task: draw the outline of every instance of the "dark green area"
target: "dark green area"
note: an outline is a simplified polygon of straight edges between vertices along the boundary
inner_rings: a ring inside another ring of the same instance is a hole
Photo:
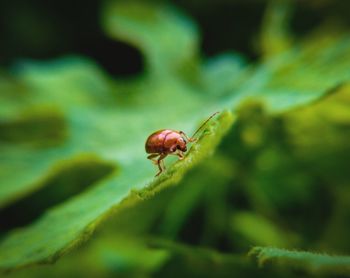
[[[111,1],[82,3],[68,10],[64,4],[44,5],[38,0],[30,4],[3,3],[0,11],[4,38],[0,82],[0,269],[5,277],[306,277],[314,275],[325,277],[350,276],[350,174],[349,170],[350,144],[350,33],[346,1],[173,1]],[[167,170],[155,179],[156,167],[145,158],[144,143],[149,134],[163,128],[183,130],[189,135],[214,111],[221,111],[202,130],[182,161],[166,158]],[[17,6],[18,14],[10,18]]]

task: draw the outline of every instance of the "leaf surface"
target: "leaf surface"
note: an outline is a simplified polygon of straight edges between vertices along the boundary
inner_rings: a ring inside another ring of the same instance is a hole
[[[286,267],[293,269],[298,269],[313,274],[322,274],[349,275],[350,271],[350,257],[346,256],[331,256],[326,254],[322,254],[303,251],[293,250],[289,250],[277,248],[269,247],[255,247],[250,251],[250,255],[256,258],[260,266],[264,266],[265,264],[269,264],[281,266]]]

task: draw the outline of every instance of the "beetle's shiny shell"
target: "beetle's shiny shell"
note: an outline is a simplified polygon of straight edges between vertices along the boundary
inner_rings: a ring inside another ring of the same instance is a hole
[[[178,141],[182,137],[178,131],[177,131],[166,129],[162,130],[160,130],[155,132],[148,137],[146,141],[145,148],[147,153],[168,153],[170,152],[170,148],[175,145]]]

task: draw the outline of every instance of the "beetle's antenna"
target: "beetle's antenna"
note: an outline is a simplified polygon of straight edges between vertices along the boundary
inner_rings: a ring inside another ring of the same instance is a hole
[[[209,117],[195,132],[192,136],[191,138],[193,138],[198,132],[200,130],[204,127],[207,122],[217,114],[220,113],[218,112],[220,111],[216,112]]]

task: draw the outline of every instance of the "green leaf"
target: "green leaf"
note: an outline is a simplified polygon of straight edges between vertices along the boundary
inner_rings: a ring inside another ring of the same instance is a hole
[[[303,251],[294,251],[270,247],[254,247],[249,254],[257,259],[259,265],[263,266],[267,264],[284,268],[301,270],[311,274],[328,275],[332,274],[335,275],[350,275],[350,256],[332,256],[325,254],[321,254]]]
[[[262,27],[260,42],[260,46],[262,51],[265,58],[281,53],[287,49],[291,46],[291,40],[289,32],[289,28],[291,13],[293,9],[292,1],[288,0],[272,0],[274,1],[269,1],[268,6],[265,12]]]
[[[47,213],[37,222],[23,230],[15,232],[2,242],[0,259],[3,269],[40,262],[49,262],[55,259],[89,236],[98,224],[105,218],[110,215],[121,206],[127,206],[151,196],[163,188],[177,183],[189,168],[208,156],[213,150],[232,123],[232,115],[227,112],[222,114],[209,133],[207,132],[192,149],[184,160],[176,164],[156,180],[148,185],[145,179],[154,176],[154,167],[148,167],[148,162],[143,158],[144,153],[140,152],[140,159],[134,158],[133,164],[127,168],[125,164],[121,166],[121,173],[104,180],[96,186],[65,203],[64,206],[59,206]],[[131,188],[142,188],[146,184],[147,188],[137,193],[132,194],[128,199],[121,202],[127,196]],[[138,171],[133,171],[136,166]]]
[[[6,268],[53,260],[89,235],[100,221],[115,210],[119,202],[128,196],[130,190],[150,186],[137,194],[132,194],[130,198],[120,205],[139,201],[164,187],[178,182],[186,171],[193,165],[213,152],[221,137],[231,125],[233,117],[229,112],[222,113],[214,127],[196,144],[185,160],[177,164],[155,182],[150,183],[155,171],[154,166],[146,160],[143,148],[146,137],[160,126],[172,126],[180,128],[183,123],[189,125],[192,111],[205,98],[191,97],[188,92],[172,87],[162,91],[178,99],[186,97],[186,104],[180,103],[171,111],[166,107],[161,107],[157,110],[146,102],[143,108],[137,107],[133,110],[117,107],[100,106],[105,109],[94,108],[96,102],[91,102],[89,97],[85,101],[76,99],[76,106],[68,102],[68,107],[60,107],[66,110],[66,116],[70,126],[68,139],[65,144],[54,149],[25,149],[31,159],[24,159],[23,152],[18,152],[10,144],[6,150],[12,159],[16,153],[22,156],[23,168],[34,169],[28,165],[33,164],[39,170],[30,172],[31,177],[39,179],[40,186],[46,186],[45,177],[41,179],[40,175],[47,175],[48,168],[57,173],[58,169],[55,163],[66,163],[77,154],[89,153],[92,148],[102,159],[113,162],[120,166],[120,171],[98,183],[93,187],[83,193],[46,213],[40,220],[27,228],[9,235],[1,244],[1,267]],[[83,65],[78,67],[76,60],[73,60],[74,67],[70,64],[63,66],[60,62],[51,71],[43,66],[36,70],[28,66],[24,75],[30,85],[36,88],[36,92],[45,92],[49,94],[56,95],[57,86],[61,83],[65,84],[67,91],[79,92],[84,90],[85,85],[84,80],[93,81],[94,76],[78,79],[85,71]],[[13,181],[28,189],[37,189],[30,184],[21,183],[13,177]],[[51,160],[48,155],[51,151],[55,155]],[[167,116],[161,119],[156,112]],[[130,118],[135,123],[132,127],[129,123]],[[69,160],[61,161],[65,154]],[[19,178],[27,178],[24,172]],[[148,119],[146,126],[143,119]],[[41,167],[44,162],[47,168]],[[184,111],[180,116],[178,111]],[[9,189],[2,186],[3,190]],[[123,129],[123,133],[118,132]]]
[[[193,69],[194,64],[193,62],[198,54],[198,43],[199,41],[197,28],[193,22],[181,14],[176,8],[163,3],[157,3],[133,1],[111,1],[104,9],[103,24],[108,34],[119,39],[121,39],[141,49],[146,58],[147,68],[151,74],[171,74],[185,70],[187,74]]]
[[[131,277],[145,277],[155,272],[165,264],[169,260],[171,253],[165,249],[155,249],[149,248],[144,240],[140,238],[130,237],[127,235],[117,235],[113,234],[104,234],[83,248],[73,252],[55,264],[47,267],[38,266],[34,266],[30,268],[21,269],[14,272],[6,273],[6,277],[20,278],[21,277],[79,277],[83,276],[88,277],[108,277],[112,276]]]
[[[236,104],[247,98],[264,101],[269,111],[276,112],[282,112],[298,105],[302,105],[319,98],[327,91],[332,90],[346,81],[350,80],[350,71],[347,70],[350,64],[350,54],[348,50],[350,46],[350,37],[346,34],[335,31],[329,27],[324,27],[309,35],[306,40],[296,43],[294,47],[290,48],[286,51],[272,57],[264,62],[254,70],[249,70],[245,73],[250,76],[236,91],[231,93],[231,100]]]

